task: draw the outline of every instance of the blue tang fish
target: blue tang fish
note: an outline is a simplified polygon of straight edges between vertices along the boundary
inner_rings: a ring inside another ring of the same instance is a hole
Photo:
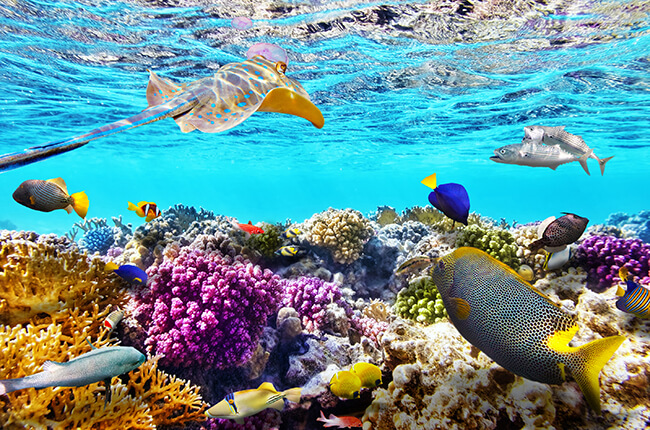
[[[430,203],[436,208],[453,220],[461,223],[467,226],[470,205],[468,193],[462,185],[454,183],[436,185],[436,175],[435,173],[420,181],[433,190],[428,197]]]
[[[549,384],[562,384],[568,374],[572,375],[583,393],[588,404],[597,414],[601,412],[600,399],[599,372],[625,339],[622,335],[598,339],[580,346],[573,346],[569,344],[579,328],[574,317],[568,314],[550,299],[521,278],[514,270],[479,249],[468,247],[461,247],[439,260],[430,274],[441,295],[451,321],[464,338],[504,368],[527,379]]]
[[[107,271],[113,271],[123,279],[131,283],[139,285],[146,285],[148,277],[145,271],[134,265],[130,264],[125,264],[118,267],[115,263],[110,262],[106,264],[105,269]]]

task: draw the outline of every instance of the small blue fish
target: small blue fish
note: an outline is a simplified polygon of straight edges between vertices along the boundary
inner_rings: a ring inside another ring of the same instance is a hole
[[[139,285],[146,285],[148,278],[147,274],[143,270],[136,266],[131,264],[125,264],[118,267],[114,262],[110,262],[106,264],[105,269],[107,271],[113,271],[123,279],[128,282],[133,283]]]
[[[468,194],[465,188],[461,184],[451,183],[436,185],[436,175],[435,173],[420,181],[433,190],[428,197],[430,203],[436,208],[453,220],[461,223],[467,226],[470,204]]]
[[[650,290],[642,286],[627,278],[624,281],[627,287],[625,291],[619,286],[616,294],[622,297],[616,301],[616,307],[623,312],[631,313],[640,318],[649,319],[650,317]]]

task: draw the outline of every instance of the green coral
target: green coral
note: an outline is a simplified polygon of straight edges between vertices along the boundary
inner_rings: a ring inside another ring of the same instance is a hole
[[[422,207],[418,206],[414,206],[405,210],[400,218],[399,223],[402,224],[408,221],[417,221],[429,226],[438,231],[443,233],[447,233],[453,231],[459,231],[466,227],[462,223],[456,222],[439,211],[435,208],[431,206]],[[468,226],[477,225],[485,228],[494,225],[494,221],[489,218],[481,216],[474,212],[468,215]]]
[[[442,298],[431,278],[426,276],[412,280],[407,288],[403,289],[398,293],[396,301],[393,307],[397,314],[402,317],[426,324],[432,324],[440,321],[448,317]]]
[[[512,234],[506,230],[495,228],[487,228],[476,225],[470,225],[463,230],[458,236],[456,240],[456,246],[461,247],[465,246],[474,247],[484,251],[493,257],[514,269],[518,270],[521,264],[517,254],[518,247]]]
[[[283,246],[283,240],[281,235],[284,230],[283,225],[263,223],[262,228],[265,233],[251,235],[246,244],[246,245],[262,254],[266,258],[273,258],[276,250]]]
[[[376,222],[382,226],[385,226],[391,224],[400,223],[400,217],[394,208],[387,206],[381,206],[383,207],[378,207],[376,215]]]

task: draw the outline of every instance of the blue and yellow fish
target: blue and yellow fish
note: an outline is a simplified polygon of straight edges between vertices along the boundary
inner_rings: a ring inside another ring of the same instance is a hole
[[[69,195],[67,189],[66,183],[61,177],[45,180],[26,180],[13,192],[13,199],[17,202],[31,209],[46,212],[50,212],[57,209],[63,209],[70,213],[74,210],[80,217],[85,218],[89,205],[89,201],[87,195],[83,191]]]
[[[305,249],[298,246],[292,245],[288,245],[282,247],[275,251],[275,254],[280,256],[287,257],[296,257],[305,255],[307,252]]]
[[[601,413],[600,401],[599,372],[625,339],[623,336],[614,336],[596,340],[574,348],[568,344],[579,329],[574,318],[566,313],[556,304],[524,280],[512,269],[479,249],[463,246],[439,260],[430,273],[442,297],[450,319],[463,337],[504,368],[527,379],[549,384],[560,384],[565,381],[567,369],[580,387],[589,405],[595,412]]]
[[[287,239],[293,238],[298,236],[303,233],[299,228],[295,227],[293,228],[287,228],[281,235],[282,238]]]
[[[110,262],[106,264],[105,269],[107,271],[113,271],[123,279],[131,283],[138,285],[146,285],[148,277],[145,271],[134,265],[130,264],[125,264],[118,267],[114,262]]]
[[[430,203],[448,217],[467,226],[470,204],[468,194],[466,190],[462,185],[455,183],[450,183],[437,185],[436,180],[436,175],[435,173],[420,181],[433,190],[428,197]]]
[[[329,383],[330,391],[336,396],[347,399],[355,399],[359,397],[362,384],[360,379],[357,375],[350,371],[342,370],[333,375]]]
[[[145,222],[149,222],[152,220],[161,216],[161,212],[155,203],[151,202],[141,201],[136,205],[131,202],[128,202],[128,210],[134,211],[139,217],[145,217]]]
[[[627,313],[631,313],[640,318],[646,319],[650,319],[650,290],[631,280],[628,273],[627,268],[624,267],[619,270],[619,276],[622,281],[626,283],[626,290],[625,290],[619,286],[616,293],[621,298],[616,301],[616,307],[620,310]]]

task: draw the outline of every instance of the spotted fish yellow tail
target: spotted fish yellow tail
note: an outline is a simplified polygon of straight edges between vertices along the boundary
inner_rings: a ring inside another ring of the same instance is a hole
[[[549,341],[549,347],[555,351],[569,353],[578,359],[569,358],[565,364],[575,379],[584,395],[588,405],[599,415],[601,411],[600,396],[599,375],[601,370],[610,359],[625,339],[625,336],[614,336],[596,340],[578,347],[572,347],[568,345],[578,329],[577,324],[566,331],[557,332]],[[558,364],[563,370],[564,364],[560,363]]]

